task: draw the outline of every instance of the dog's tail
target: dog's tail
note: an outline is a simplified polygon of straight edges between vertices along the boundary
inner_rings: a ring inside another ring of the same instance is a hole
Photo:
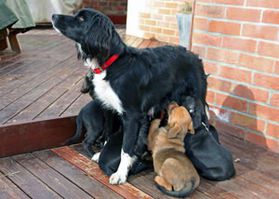
[[[74,136],[65,141],[66,146],[67,145],[69,145],[73,144],[78,143],[78,142],[80,139],[82,135],[83,129],[83,125],[82,118],[78,115],[76,119],[76,131]]]
[[[191,181],[186,184],[185,188],[181,189],[183,190],[177,191],[169,191],[167,190],[163,187],[157,184],[156,185],[159,190],[165,194],[173,197],[183,198],[189,196],[195,189],[195,181],[193,177],[191,180]]]

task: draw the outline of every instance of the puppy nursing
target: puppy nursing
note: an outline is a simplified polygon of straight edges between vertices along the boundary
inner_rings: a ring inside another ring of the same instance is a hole
[[[168,123],[166,127],[159,127],[161,121],[159,119],[155,119],[151,124],[149,131],[148,138],[148,148],[152,153],[154,169],[157,175],[155,178],[155,181],[159,188],[165,193],[172,196],[183,197],[188,195],[200,184],[200,179],[198,174],[190,160],[189,160],[185,154],[184,139],[188,132],[194,134],[194,130],[192,120],[186,108],[182,106],[179,106],[175,103],[171,103],[168,108],[168,115],[169,113]]]

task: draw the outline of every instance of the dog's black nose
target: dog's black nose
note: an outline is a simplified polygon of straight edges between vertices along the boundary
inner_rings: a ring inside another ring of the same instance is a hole
[[[52,16],[52,20],[53,22],[57,20],[58,19],[58,15],[57,14],[53,14]]]

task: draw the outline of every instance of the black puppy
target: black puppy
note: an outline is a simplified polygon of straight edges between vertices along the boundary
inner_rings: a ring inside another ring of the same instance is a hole
[[[84,148],[91,158],[95,153],[92,147],[95,143],[97,139],[101,139],[101,143],[107,140],[110,134],[116,131],[120,128],[121,124],[120,118],[109,110],[103,109],[101,103],[97,100],[93,100],[83,107],[79,113],[76,119],[76,126],[77,126],[75,135],[66,141],[67,145],[77,143],[81,138],[83,133],[85,133],[85,137],[82,143]]]
[[[189,158],[192,162],[198,171],[200,175],[207,179],[214,180],[224,180],[230,178],[235,175],[235,170],[231,153],[220,143],[218,133],[214,126],[210,125],[208,122],[205,109],[199,99],[195,99],[186,95],[182,104],[184,106],[188,109],[192,118],[195,131],[195,135],[187,134],[184,141],[186,148],[186,153]]]

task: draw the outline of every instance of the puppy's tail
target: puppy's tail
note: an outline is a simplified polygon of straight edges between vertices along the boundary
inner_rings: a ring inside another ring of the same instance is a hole
[[[182,198],[189,196],[195,189],[196,184],[194,178],[192,178],[190,182],[186,184],[185,188],[181,189],[183,190],[177,191],[169,191],[167,190],[163,187],[157,184],[156,185],[159,190],[165,194],[173,197]]]
[[[76,131],[74,136],[65,141],[65,145],[69,145],[73,144],[78,143],[78,142],[80,139],[82,135],[83,129],[83,125],[82,118],[78,115],[76,119]]]

